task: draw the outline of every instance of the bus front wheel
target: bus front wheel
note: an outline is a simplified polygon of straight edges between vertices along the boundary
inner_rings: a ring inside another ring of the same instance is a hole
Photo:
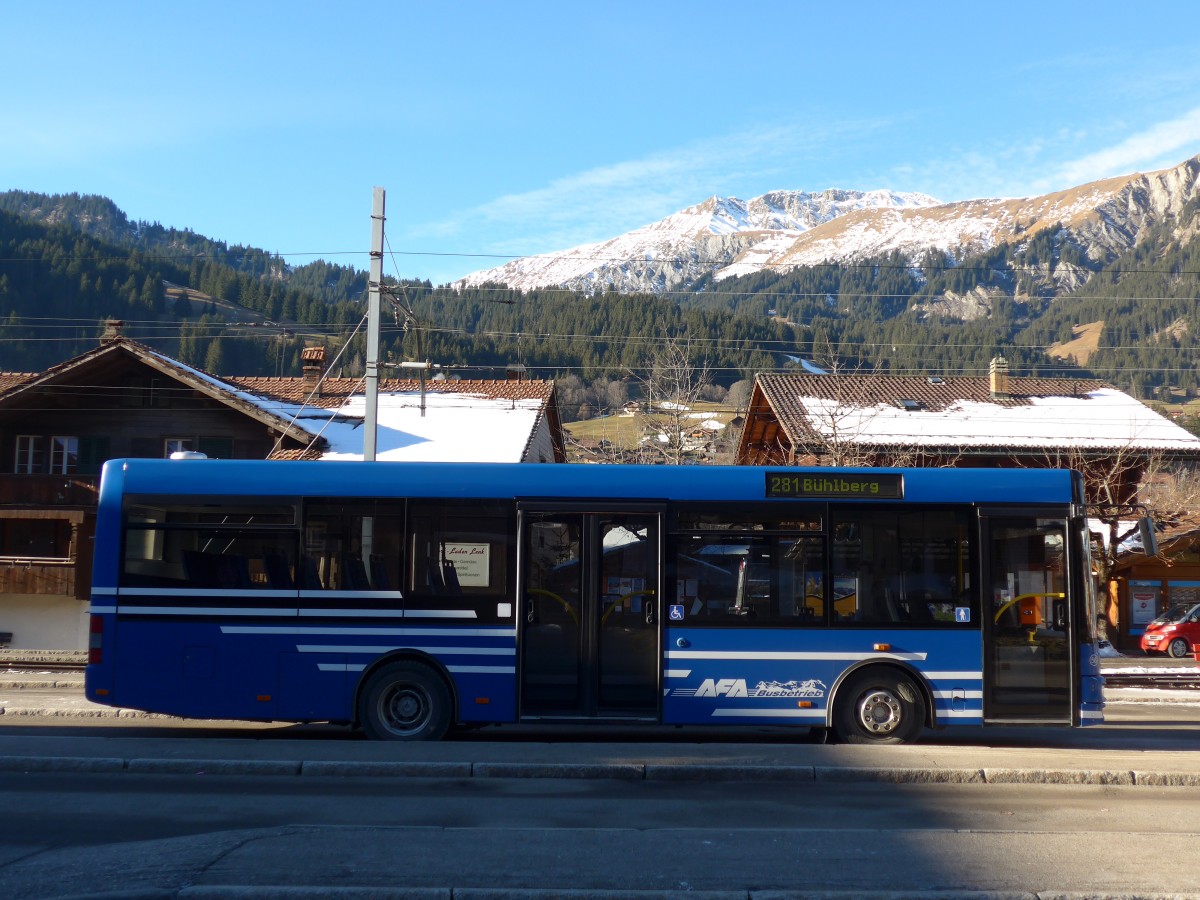
[[[371,739],[401,741],[438,740],[444,736],[450,725],[452,696],[443,679],[428,666],[412,662],[399,662],[386,666],[370,676],[360,695],[359,720],[366,735]]]
[[[913,742],[924,728],[925,704],[919,688],[907,677],[894,671],[876,670],[853,676],[840,690],[833,717],[834,731],[842,742],[858,744],[899,744]]]

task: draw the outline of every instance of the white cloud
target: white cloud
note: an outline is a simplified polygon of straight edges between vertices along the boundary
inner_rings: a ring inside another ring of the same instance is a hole
[[[1116,145],[1067,162],[1058,167],[1054,180],[1061,188],[1137,171],[1150,171],[1171,166],[1196,153],[1200,146],[1200,106],[1177,118],[1159,123],[1139,133],[1131,135]]]
[[[561,177],[530,191],[505,195],[436,222],[414,226],[412,234],[444,239],[471,231],[505,236],[489,242],[489,252],[526,255],[605,239],[652,222],[738,184],[768,184],[763,190],[785,187],[797,180],[799,166],[805,159],[816,159],[834,142],[860,137],[879,128],[878,123],[864,122],[819,128],[807,123],[776,125],[743,131]],[[795,185],[799,188],[821,189],[832,185]]]

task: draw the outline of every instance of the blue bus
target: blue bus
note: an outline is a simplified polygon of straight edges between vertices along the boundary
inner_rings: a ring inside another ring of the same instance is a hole
[[[379,740],[439,739],[452,727],[510,723],[648,723],[685,725],[802,726],[854,743],[910,743],[927,727],[1012,724],[1089,725],[1102,722],[1103,698],[1095,629],[1097,618],[1080,474],[1064,470],[874,469],[184,460],[128,459],[104,465],[98,507],[86,690],[93,702],[190,718],[345,723]]]

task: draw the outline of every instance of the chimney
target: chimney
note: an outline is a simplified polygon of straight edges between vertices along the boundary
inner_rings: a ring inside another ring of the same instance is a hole
[[[319,385],[324,374],[325,348],[321,346],[307,346],[301,352],[303,380],[303,386],[306,396],[320,396]]]
[[[106,319],[104,325],[105,327],[100,339],[102,345],[121,339],[121,330],[124,324],[122,320]]]
[[[524,382],[526,379],[526,368],[523,364],[515,363],[509,363],[506,368],[506,381],[513,382]]]
[[[990,362],[990,393],[992,399],[1001,400],[1010,399],[1008,368],[1006,360],[1002,356],[997,356]]]

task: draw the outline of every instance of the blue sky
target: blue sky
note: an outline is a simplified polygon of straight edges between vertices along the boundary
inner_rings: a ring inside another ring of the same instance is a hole
[[[769,190],[876,189],[920,191],[944,200],[1038,194],[1109,176],[1168,167],[1200,153],[1200,35],[1194,2],[845,3],[616,0],[600,3],[527,2],[390,3],[156,2],[22,3],[6,0],[0,35],[0,189],[102,194],[130,216],[280,253],[299,264],[317,256],[366,270],[373,186],[387,189],[387,274],[444,282],[508,259],[613,237],[712,196],[754,197]]]

